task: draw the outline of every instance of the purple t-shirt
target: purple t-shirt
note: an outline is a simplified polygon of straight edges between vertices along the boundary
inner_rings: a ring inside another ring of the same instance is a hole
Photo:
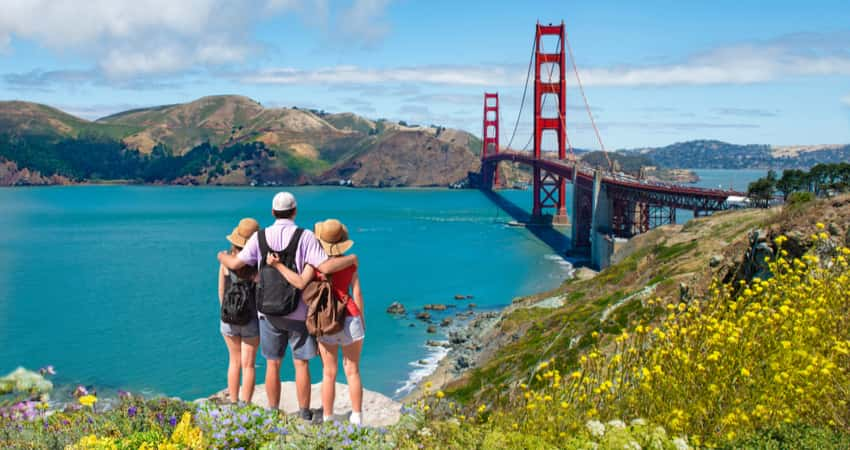
[[[305,229],[300,238],[295,257],[296,270],[301,274],[306,263],[316,268],[329,258],[312,231]],[[273,225],[265,229],[267,243],[271,251],[281,251],[287,247],[297,227],[293,221],[288,219],[277,219]],[[244,249],[236,256],[246,264],[259,266],[261,254],[256,232],[247,242]],[[296,310],[284,317],[289,319],[301,321],[306,321],[307,306],[302,299]],[[259,312],[260,317],[264,316]]]

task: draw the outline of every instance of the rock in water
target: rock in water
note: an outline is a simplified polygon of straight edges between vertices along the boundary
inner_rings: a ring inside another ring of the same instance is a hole
[[[387,308],[386,313],[397,315],[401,315],[406,314],[406,308],[399,302],[395,301]]]
[[[432,334],[436,333],[437,329],[436,326],[432,325],[429,325],[427,329],[427,333]]]
[[[443,304],[426,304],[424,307],[425,310],[441,311],[445,311],[447,309],[447,305]]]
[[[423,321],[430,321],[431,317],[431,314],[427,312],[421,312],[416,314],[416,318]]]
[[[440,326],[442,327],[446,327],[452,324],[452,319],[450,318],[445,318],[441,321]]]
[[[0,394],[6,394],[15,392],[34,397],[47,394],[53,389],[53,384],[38,373],[19,367],[4,377],[0,378]]]
[[[458,294],[454,296],[455,300],[463,300],[467,298],[467,296]]]

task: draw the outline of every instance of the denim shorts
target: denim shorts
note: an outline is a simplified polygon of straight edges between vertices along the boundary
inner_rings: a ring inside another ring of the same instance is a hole
[[[333,335],[322,336],[318,338],[319,342],[326,344],[345,346],[347,346],[365,338],[365,332],[364,323],[361,316],[349,316],[345,318],[343,330]]]
[[[237,325],[231,324],[221,321],[220,324],[220,332],[226,336],[246,338],[252,338],[260,335],[258,318],[255,316],[250,322],[244,325]]]
[[[271,324],[268,320],[262,317],[259,321],[261,355],[268,360],[280,360],[284,357],[287,345],[291,349],[294,359],[303,360],[307,360],[311,359],[317,355],[317,345],[315,337],[308,335],[303,335],[298,332],[280,329]]]

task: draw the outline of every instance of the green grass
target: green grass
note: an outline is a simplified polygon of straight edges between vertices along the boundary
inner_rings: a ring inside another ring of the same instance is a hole
[[[668,246],[661,244],[657,246],[653,249],[653,253],[658,261],[665,261],[673,259],[682,255],[696,248],[699,243],[695,240],[679,243]]]
[[[279,166],[287,168],[291,172],[297,176],[304,175],[312,175],[320,173],[327,170],[332,166],[325,161],[302,157],[297,155],[291,150],[275,151]]]

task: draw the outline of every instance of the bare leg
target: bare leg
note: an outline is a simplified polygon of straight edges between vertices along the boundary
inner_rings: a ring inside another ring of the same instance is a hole
[[[280,376],[281,360],[267,360],[266,376],[265,381],[265,387],[270,409],[278,409],[279,407],[281,388]]]
[[[296,394],[299,406],[302,409],[309,409],[311,397],[311,383],[309,367],[309,360],[301,360],[293,358],[293,362],[295,371]]]
[[[241,400],[249,404],[252,399],[256,381],[255,365],[257,352],[259,341],[259,337],[242,339],[241,352],[242,385],[241,394]]]
[[[338,345],[319,342],[319,352],[322,359],[323,369],[322,392],[322,403],[323,413],[325,417],[333,416],[335,396],[335,384],[338,368]]]
[[[227,388],[229,400],[233,402],[238,401],[238,396],[240,376],[240,354],[241,338],[237,336],[222,335],[228,348],[229,360],[227,376]]]
[[[350,396],[352,405],[352,412],[360,413],[362,409],[362,404],[363,390],[359,368],[359,364],[363,345],[363,339],[342,348],[343,358],[343,365],[349,387]]]

